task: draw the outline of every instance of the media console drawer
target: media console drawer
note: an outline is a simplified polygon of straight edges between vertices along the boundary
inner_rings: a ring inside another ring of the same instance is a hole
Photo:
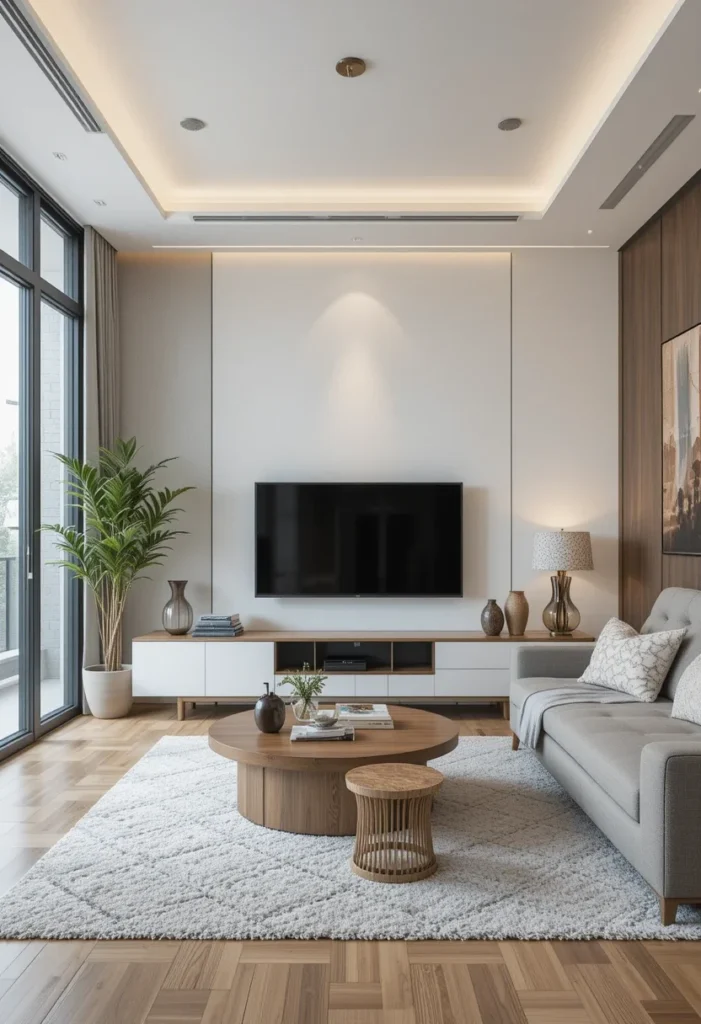
[[[403,674],[393,675],[389,674],[388,679],[388,697],[434,697],[434,676],[430,674]]]

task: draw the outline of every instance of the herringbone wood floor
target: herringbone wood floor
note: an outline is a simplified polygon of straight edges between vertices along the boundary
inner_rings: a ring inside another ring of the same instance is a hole
[[[652,1024],[701,1024],[701,943],[525,942],[288,942],[0,942],[0,1023],[5,1024],[361,1024]],[[205,734],[213,717],[228,713],[225,709],[199,709],[185,723],[176,722],[174,707],[140,708],[129,720],[109,722],[78,718],[0,768],[0,882],[4,891],[164,734]],[[509,730],[497,713],[486,710],[460,714],[464,734],[502,734]]]

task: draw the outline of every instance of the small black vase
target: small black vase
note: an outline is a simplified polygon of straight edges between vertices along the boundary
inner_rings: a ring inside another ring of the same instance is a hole
[[[280,697],[275,694],[270,694],[269,685],[266,681],[265,685],[266,693],[257,700],[254,709],[254,718],[257,728],[264,733],[276,733],[280,731],[285,720],[286,711],[284,703]]]

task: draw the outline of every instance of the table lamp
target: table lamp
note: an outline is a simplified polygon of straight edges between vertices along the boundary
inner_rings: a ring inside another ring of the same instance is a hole
[[[543,621],[552,636],[568,636],[579,626],[581,615],[570,599],[571,577],[567,575],[567,570],[593,570],[593,563],[590,533],[585,531],[561,531],[536,531],[534,538],[532,566],[534,570],[547,571],[555,571],[556,575],[551,576],[552,596],[550,601],[543,611]]]

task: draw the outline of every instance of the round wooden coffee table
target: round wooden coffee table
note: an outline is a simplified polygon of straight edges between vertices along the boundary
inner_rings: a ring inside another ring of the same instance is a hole
[[[260,825],[289,832],[322,835],[354,835],[356,830],[357,814],[355,797],[346,787],[345,774],[352,769],[364,765],[393,762],[421,764],[450,752],[458,744],[458,730],[455,722],[436,714],[396,705],[390,707],[395,726],[394,730],[357,730],[355,741],[290,742],[290,732],[295,719],[290,708],[280,734],[262,734],[255,726],[252,711],[240,712],[216,723],[209,729],[209,745],[215,752],[238,762],[238,810],[243,816]]]

